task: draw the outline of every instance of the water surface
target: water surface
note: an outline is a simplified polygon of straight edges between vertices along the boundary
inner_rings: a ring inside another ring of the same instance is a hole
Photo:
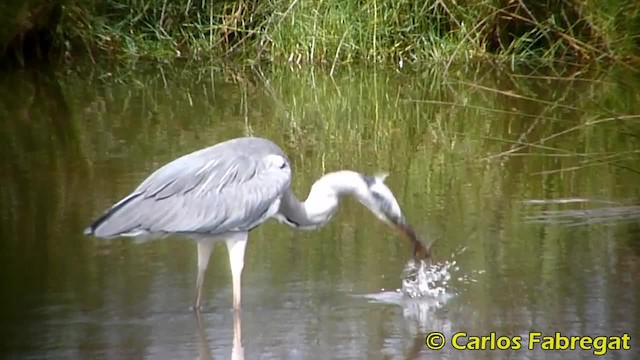
[[[173,69],[154,67],[118,70],[90,66],[74,70],[26,71],[0,76],[0,276],[5,289],[0,299],[0,350],[10,359],[70,358],[159,359],[194,358],[350,358],[395,359],[437,357],[456,358],[578,358],[591,356],[590,352],[497,351],[484,353],[426,349],[423,338],[430,332],[511,335],[525,336],[530,331],[576,335],[630,335],[636,347],[640,333],[640,223],[637,216],[584,223],[583,219],[555,222],[540,216],[541,211],[579,210],[640,204],[640,123],[640,77],[623,69],[592,72],[493,69],[403,70],[342,69],[330,77],[321,69],[270,68],[248,73],[225,69]],[[242,315],[235,318],[231,310],[231,279],[224,245],[216,247],[206,277],[203,314],[199,320],[188,309],[195,291],[196,245],[179,237],[137,245],[129,240],[98,240],[81,235],[93,217],[128,193],[155,168],[186,153],[232,137],[256,134],[276,141],[290,156],[294,171],[293,188],[303,198],[314,180],[327,171],[347,168],[367,173],[390,172],[388,182],[409,219],[433,245],[438,261],[456,260],[459,271],[452,283],[450,299],[405,299],[397,293],[410,251],[408,244],[351,199],[345,201],[331,224],[314,232],[299,232],[271,221],[252,232],[245,258]],[[609,353],[614,358],[633,358],[633,351]],[[587,199],[589,201],[550,203],[549,199]],[[470,274],[475,281],[456,280]]]

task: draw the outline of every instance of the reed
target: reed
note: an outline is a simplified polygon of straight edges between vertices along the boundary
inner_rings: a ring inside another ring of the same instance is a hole
[[[70,45],[94,53],[100,52],[116,57],[167,59],[180,58],[199,59],[230,57],[237,61],[252,63],[265,61],[335,65],[348,62],[393,63],[399,66],[412,63],[439,63],[448,64],[489,59],[502,62],[526,62],[535,61],[581,63],[595,61],[624,61],[637,59],[640,28],[640,4],[626,0],[549,1],[542,5],[537,1],[473,0],[455,1],[379,0],[353,1],[321,0],[234,0],[230,1],[104,0],[99,1],[67,0],[60,32]]]

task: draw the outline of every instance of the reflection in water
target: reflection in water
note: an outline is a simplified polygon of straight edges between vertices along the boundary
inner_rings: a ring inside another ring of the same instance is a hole
[[[631,206],[619,206],[592,208],[572,209],[544,210],[540,210],[532,215],[527,216],[526,220],[535,223],[560,224],[567,226],[576,226],[596,224],[619,224],[623,222],[637,222],[640,218],[640,206],[633,205]]]
[[[374,294],[363,295],[363,297],[375,303],[396,305],[401,307],[403,316],[407,321],[420,327],[430,323],[436,316],[437,311],[443,308],[453,295],[445,294],[438,294],[434,296],[425,296],[418,298],[407,298],[399,289],[398,291],[387,291]]]
[[[202,318],[202,314],[198,311],[194,311],[194,315],[196,323],[196,329],[197,339],[199,358],[203,360],[208,360],[213,359],[210,352],[206,334]],[[235,347],[235,327],[234,325],[234,349]],[[235,318],[234,321],[235,324]]]
[[[242,343],[242,331],[241,316],[241,312],[237,311],[233,311],[233,338],[232,357],[231,355],[232,360],[244,360],[244,349]]]
[[[231,360],[244,360],[244,349],[242,343],[242,334],[241,311],[233,311],[233,338],[231,352]],[[197,328],[197,338],[199,358],[205,360],[213,359],[209,347],[205,330],[205,325],[200,311],[194,311],[194,315]]]
[[[448,338],[454,333],[522,335],[532,330],[580,335],[630,333],[633,342],[640,337],[640,226],[634,217],[622,222],[606,213],[607,221],[570,226],[528,222],[536,213],[525,199],[598,199],[637,207],[639,195],[637,136],[640,125],[630,117],[640,113],[638,76],[613,70],[577,79],[511,74],[483,69],[445,73],[430,68],[418,73],[342,70],[330,77],[318,69],[298,70],[270,69],[267,80],[245,84],[242,77],[195,71],[110,73],[92,67],[88,71],[40,74],[26,72],[0,77],[0,277],[7,295],[0,298],[0,351],[10,358],[115,358],[122,359],[229,358],[428,358],[558,358],[590,356],[583,352],[459,352],[447,347],[436,353],[422,346],[426,332],[442,331]],[[347,168],[368,172],[389,171],[388,183],[411,223],[425,228],[438,255],[468,249],[454,259],[460,273],[478,281],[465,282],[452,275],[447,284],[451,299],[406,298],[402,293],[380,290],[399,288],[408,250],[395,234],[352,201],[346,201],[333,222],[319,232],[289,232],[270,222],[252,232],[245,259],[242,319],[229,315],[231,288],[226,251],[214,251],[205,289],[210,309],[197,320],[187,309],[195,276],[193,248],[179,238],[141,244],[117,240],[104,242],[86,239],[81,233],[92,216],[127,193],[152,170],[178,156],[229,138],[250,134],[271,138],[291,156],[295,192],[301,195],[324,172]],[[570,205],[543,204],[544,210],[563,210]],[[616,352],[612,357],[633,358],[633,352]],[[592,209],[572,204],[572,210]],[[373,299],[354,295],[374,293]],[[474,270],[487,271],[476,278]]]

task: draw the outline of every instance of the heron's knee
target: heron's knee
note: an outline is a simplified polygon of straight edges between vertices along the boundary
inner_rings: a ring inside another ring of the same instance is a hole
[[[211,242],[198,242],[197,248],[198,252],[198,268],[203,270],[207,268],[209,260],[210,259],[213,248],[213,243]]]

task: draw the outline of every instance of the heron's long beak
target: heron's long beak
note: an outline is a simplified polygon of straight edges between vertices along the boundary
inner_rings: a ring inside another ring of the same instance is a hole
[[[432,256],[431,249],[420,239],[412,228],[408,224],[404,223],[399,223],[395,226],[401,233],[409,239],[413,248],[414,257],[426,259],[430,259]]]
[[[411,226],[408,224],[403,216],[397,217],[390,217],[389,215],[388,219],[390,223],[392,223],[395,228],[399,230],[401,234],[407,238],[410,242],[413,248],[413,256],[417,258],[430,259],[432,255],[430,247],[426,245],[424,241],[420,238],[418,236]]]

